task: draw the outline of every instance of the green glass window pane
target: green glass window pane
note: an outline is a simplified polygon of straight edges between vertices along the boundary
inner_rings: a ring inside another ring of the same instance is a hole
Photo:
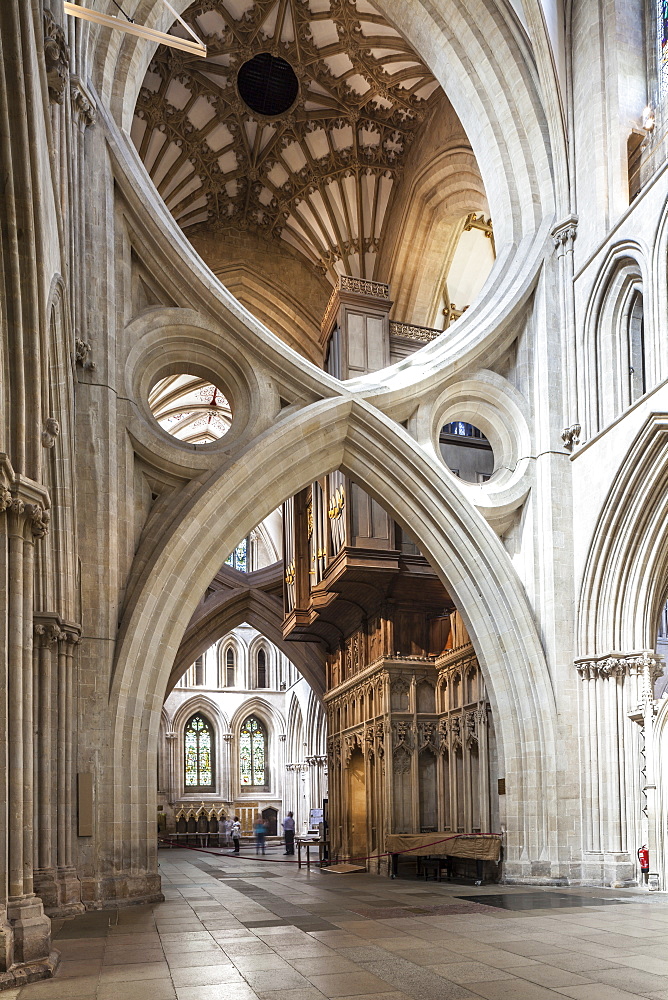
[[[239,759],[240,769],[240,779],[242,785],[263,786],[267,785],[266,768],[266,735],[263,725],[254,717],[249,717],[244,723],[240,731]]]
[[[240,772],[242,785],[250,785],[252,781],[251,754],[251,741],[250,732],[246,731],[246,727],[242,727],[240,738]]]

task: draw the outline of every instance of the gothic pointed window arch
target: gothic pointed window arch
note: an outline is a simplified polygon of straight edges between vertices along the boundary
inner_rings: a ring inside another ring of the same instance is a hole
[[[184,784],[186,791],[214,791],[214,731],[212,725],[203,714],[197,713],[189,719],[184,728]]]
[[[226,652],[225,665],[225,687],[234,687],[235,685],[236,661],[235,652],[232,646],[229,646]]]
[[[241,726],[239,738],[239,756],[240,782],[242,787],[259,787],[266,788],[269,783],[267,759],[267,732],[261,721],[255,716],[249,716]]]
[[[260,648],[257,653],[257,682],[256,684],[257,688],[267,688],[267,672],[266,653],[264,649]]]

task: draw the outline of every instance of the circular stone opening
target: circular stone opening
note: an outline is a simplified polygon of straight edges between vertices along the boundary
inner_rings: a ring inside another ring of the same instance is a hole
[[[495,460],[491,444],[481,431],[472,424],[462,421],[454,421],[443,425],[439,438],[440,451],[444,461],[452,473],[465,481],[473,483],[483,483],[489,480],[494,471]]]
[[[150,392],[148,402],[153,415],[163,429],[179,440],[189,444],[200,445],[212,443],[226,434],[232,422],[232,414],[229,402],[220,389],[203,378],[188,374],[179,374],[164,378],[157,382]]]
[[[295,101],[298,91],[298,79],[289,63],[282,58],[273,56],[269,53],[261,53],[244,63],[238,73],[237,84],[240,95],[251,110],[266,116],[275,116],[286,112]]]

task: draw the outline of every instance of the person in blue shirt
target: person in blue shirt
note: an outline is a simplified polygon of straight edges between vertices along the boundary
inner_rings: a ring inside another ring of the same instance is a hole
[[[263,818],[258,815],[255,820],[254,829],[256,840],[256,854],[260,854],[260,848],[262,854],[265,855],[265,840],[267,829]]]
[[[294,823],[293,812],[289,812],[286,818],[282,822],[284,832],[285,844],[285,855],[294,855],[295,821]]]

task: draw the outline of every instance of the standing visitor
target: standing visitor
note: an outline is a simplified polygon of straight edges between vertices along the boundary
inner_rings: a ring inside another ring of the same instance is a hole
[[[267,830],[263,818],[258,814],[255,821],[254,831],[256,838],[256,855],[260,853],[260,848],[262,854],[265,855],[265,839]]]
[[[294,823],[293,812],[289,812],[286,818],[282,822],[284,832],[285,846],[286,848],[285,855],[294,855],[295,821]]]
[[[230,847],[231,843],[232,820],[228,817],[226,817],[223,822],[223,827],[224,847]]]
[[[232,824],[231,833],[234,845],[234,850],[232,853],[239,855],[240,846],[241,826],[238,816],[235,816]]]

